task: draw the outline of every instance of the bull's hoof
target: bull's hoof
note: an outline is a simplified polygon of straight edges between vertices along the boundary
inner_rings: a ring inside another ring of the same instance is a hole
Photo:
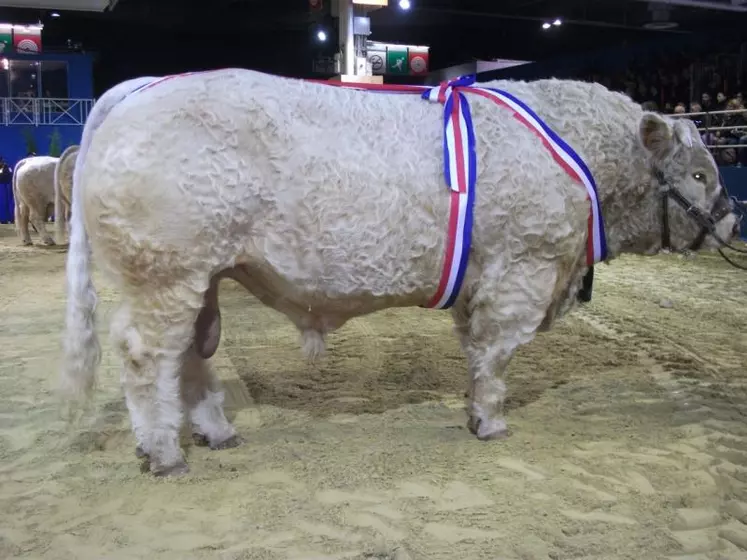
[[[234,435],[221,442],[214,444],[210,444],[209,440],[205,435],[198,433],[192,433],[193,444],[199,447],[208,447],[212,450],[220,450],[238,447],[243,443],[243,439],[239,435]]]
[[[208,438],[204,435],[199,433],[192,433],[192,439],[195,446],[202,447],[207,447],[209,444]]]
[[[510,435],[510,431],[503,419],[489,419],[485,420],[471,416],[468,421],[467,426],[470,432],[474,435],[481,441],[490,441],[507,439]]]
[[[227,439],[222,442],[215,444],[211,444],[210,447],[211,450],[221,450],[226,449],[235,448],[239,446],[243,443],[243,439],[238,435],[233,435]]]
[[[43,240],[43,244],[46,246],[53,246],[55,245],[55,241],[53,239],[49,238]]]
[[[31,246],[33,245],[32,241],[28,240],[25,240],[21,242],[22,247],[23,246]]]
[[[189,468],[186,462],[183,461],[170,466],[158,467],[151,465],[151,471],[154,476],[159,478],[184,476],[189,473]]]
[[[148,457],[148,455],[139,444],[135,449],[135,454],[138,459],[143,459]]]

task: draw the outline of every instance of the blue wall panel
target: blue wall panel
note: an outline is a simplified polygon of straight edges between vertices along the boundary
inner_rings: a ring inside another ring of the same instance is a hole
[[[735,197],[739,200],[747,200],[747,168],[729,167],[721,167],[720,170],[722,174],[723,180],[730,195]],[[743,221],[742,226],[741,237],[747,241],[747,221]]]
[[[16,162],[26,156],[28,152],[26,136],[31,135],[35,142],[37,155],[48,155],[52,136],[55,130],[60,134],[60,149],[63,150],[70,145],[79,144],[82,136],[83,126],[54,126],[50,125],[30,126],[14,126],[0,126],[0,154],[12,168]]]

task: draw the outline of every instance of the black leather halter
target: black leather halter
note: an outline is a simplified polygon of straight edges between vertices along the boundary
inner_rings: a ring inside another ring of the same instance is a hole
[[[729,196],[722,182],[721,194],[714,202],[710,212],[705,212],[689,200],[675,187],[669,182],[661,171],[655,168],[654,174],[662,190],[662,228],[661,237],[663,249],[672,250],[669,222],[669,200],[671,199],[685,210],[686,214],[701,227],[701,231],[687,249],[695,252],[701,248],[707,235],[712,235],[721,246],[719,252],[729,263],[738,268],[747,269],[743,266],[733,262],[721,252],[723,247],[727,247],[737,252],[747,254],[747,251],[734,247],[722,239],[716,232],[716,225],[729,214],[734,213],[739,216],[738,223],[743,217],[740,206],[734,199]]]

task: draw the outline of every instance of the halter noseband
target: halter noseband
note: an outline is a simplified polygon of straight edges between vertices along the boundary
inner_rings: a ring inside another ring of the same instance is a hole
[[[695,252],[701,248],[707,235],[712,235],[722,247],[727,247],[737,252],[747,253],[746,251],[733,247],[716,233],[717,224],[731,213],[737,213],[737,203],[729,195],[721,180],[721,193],[714,202],[710,212],[706,212],[694,204],[669,182],[660,169],[654,168],[653,172],[661,188],[662,196],[662,225],[661,240],[663,249],[672,250],[669,222],[669,202],[670,198],[685,210],[686,214],[700,226],[701,231],[687,249]],[[742,268],[728,259],[719,247],[719,251],[725,259],[733,265]],[[739,221],[744,217],[740,214]]]

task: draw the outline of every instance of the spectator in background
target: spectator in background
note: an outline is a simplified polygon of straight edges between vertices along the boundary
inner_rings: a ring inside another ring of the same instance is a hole
[[[642,104],[642,109],[645,111],[658,112],[658,107],[655,101],[647,101]]]
[[[694,113],[689,117],[699,130],[705,127],[705,121],[704,117],[708,115],[702,115],[703,110],[699,102],[690,102],[690,113]],[[704,143],[708,146],[715,144],[715,135],[710,131],[701,130],[701,137]]]
[[[722,146],[716,155],[716,159],[722,163],[727,165],[731,165],[737,163],[737,149],[727,147],[738,145],[741,137],[745,134],[744,127],[747,126],[741,113],[717,115],[717,126],[722,127],[738,127],[719,130],[715,131],[716,144]],[[725,105],[723,110],[733,111],[737,111],[744,108],[736,98],[728,101]]]
[[[7,224],[14,222],[14,201],[12,191],[12,170],[2,156],[0,156],[0,223]]]
[[[747,145],[747,112],[744,105],[737,96],[727,103],[727,109],[741,111],[741,113],[729,114],[725,120],[725,126],[735,126],[736,128],[725,132],[729,134],[728,139],[728,143],[732,145]],[[739,166],[747,166],[747,148],[736,148],[735,163]]]
[[[719,111],[721,111],[726,110],[727,100],[726,95],[722,92],[718,92],[717,94],[716,101],[717,99],[716,104],[714,110]]]
[[[686,112],[686,108],[684,103],[680,102],[674,107],[673,113],[676,114],[685,114]]]
[[[710,94],[704,91],[701,96],[701,103],[702,111],[709,112],[712,110],[712,102]]]

